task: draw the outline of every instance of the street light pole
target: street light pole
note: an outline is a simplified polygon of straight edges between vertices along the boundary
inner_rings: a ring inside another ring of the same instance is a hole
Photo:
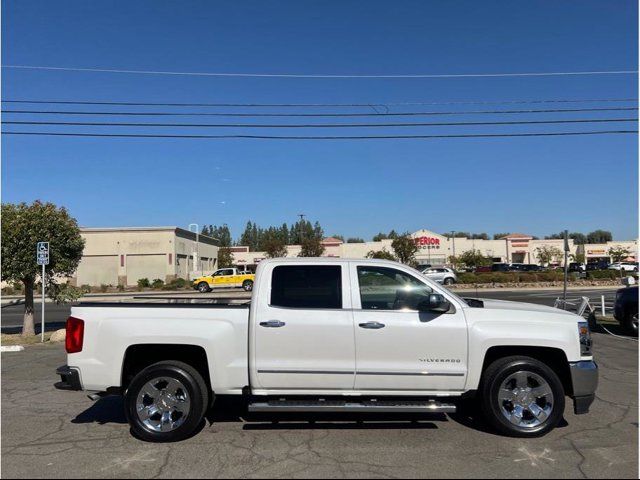
[[[299,230],[300,240],[300,244],[302,244],[304,235],[304,232],[303,227],[305,214],[298,214],[298,215],[300,218],[300,225]]]
[[[193,270],[194,272],[198,271],[198,267],[197,263],[199,262],[199,225],[195,223],[191,223],[190,225],[189,223],[189,230],[192,231],[192,227],[195,227],[196,241],[196,246],[195,251],[194,266]]]

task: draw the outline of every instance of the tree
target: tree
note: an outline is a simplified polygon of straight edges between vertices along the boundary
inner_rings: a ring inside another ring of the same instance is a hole
[[[375,259],[381,259],[386,260],[397,261],[396,257],[390,252],[386,250],[386,248],[381,249],[383,250],[376,251],[372,250],[367,253],[366,258]]]
[[[464,252],[458,256],[457,261],[459,266],[461,264],[469,268],[474,269],[480,266],[491,265],[492,259],[482,254],[480,250],[476,250],[472,249]]]
[[[234,258],[230,248],[228,247],[221,247],[218,252],[218,268],[227,268],[233,266]]]
[[[211,225],[203,227],[202,234],[219,240],[221,247],[228,247],[232,245],[232,238],[230,230],[227,224],[223,224],[222,226]]]
[[[268,258],[279,258],[287,256],[287,251],[286,244],[275,232],[267,237],[264,241],[264,250]]]
[[[496,233],[493,235],[493,239],[495,240],[499,240],[503,239],[511,234],[510,232],[506,232],[504,233]]]
[[[303,238],[301,245],[301,250],[298,256],[301,257],[320,257],[324,253],[325,249],[321,242],[321,239],[314,236]]]
[[[621,262],[625,260],[631,253],[629,249],[621,246],[616,246],[609,248],[608,253],[614,263]],[[624,273],[622,266],[620,266],[620,279],[622,280]]]
[[[592,244],[601,244],[609,242],[613,240],[611,232],[599,229],[594,231],[587,234],[587,243]]]
[[[584,253],[577,253],[573,254],[570,254],[570,259],[571,257],[572,261],[577,263],[584,264],[586,261],[586,257]]]
[[[410,266],[416,266],[417,264],[415,256],[419,248],[409,233],[406,233],[394,239],[392,243],[392,247],[395,255],[398,261]]]
[[[335,234],[331,236],[331,237],[341,240],[343,243],[345,240],[343,235],[339,235]]]
[[[535,252],[537,257],[539,261],[542,266],[546,266],[550,263],[555,259],[559,262],[563,255],[563,252],[558,247],[545,245],[536,248]]]
[[[612,262],[615,263],[624,261],[628,257],[629,257],[631,253],[629,249],[621,246],[616,246],[609,248],[608,253],[611,258]]]
[[[351,237],[347,239],[346,243],[365,243],[364,239],[357,237]]]
[[[41,279],[53,286],[56,277],[69,277],[75,272],[81,259],[85,243],[76,221],[64,207],[58,207],[54,204],[36,201],[32,204],[2,204],[2,244],[1,248],[2,258],[2,273],[1,277],[3,281],[18,281],[23,283],[25,288],[25,308],[22,335],[35,335],[34,316],[34,292],[36,279],[41,271],[41,267],[36,264],[36,244],[40,241],[48,241],[50,245],[50,262],[45,271],[45,275],[48,279]]]

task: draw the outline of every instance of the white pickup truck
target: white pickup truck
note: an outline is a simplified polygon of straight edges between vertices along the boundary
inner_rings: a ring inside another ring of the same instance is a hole
[[[599,375],[593,359],[588,325],[580,316],[550,307],[494,300],[463,299],[407,266],[385,260],[311,259],[269,259],[260,263],[250,303],[155,303],[82,304],[73,308],[67,326],[68,365],[58,369],[59,389],[89,391],[94,400],[105,394],[124,394],[126,414],[135,435],[150,441],[177,441],[193,434],[217,396],[234,395],[246,403],[249,412],[440,412],[453,413],[464,399],[476,399],[491,426],[503,434],[526,437],[541,435],[553,429],[563,417],[566,396],[573,399],[575,414],[587,413],[594,398]]]

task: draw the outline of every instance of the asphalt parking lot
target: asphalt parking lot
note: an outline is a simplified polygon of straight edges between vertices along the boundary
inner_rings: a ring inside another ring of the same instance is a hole
[[[596,358],[601,368],[600,387],[590,415],[575,416],[568,404],[563,425],[545,437],[531,440],[505,438],[486,431],[482,421],[460,415],[395,415],[325,416],[309,415],[250,417],[244,414],[242,407],[224,398],[211,413],[201,432],[189,440],[175,444],[147,444],[131,436],[122,411],[122,401],[116,397],[106,397],[93,404],[82,392],[57,392],[52,385],[56,380],[53,369],[66,362],[62,345],[32,346],[21,353],[2,353],[2,477],[7,478],[69,478],[92,477],[108,478],[231,477],[336,477],[388,478],[401,477],[569,478],[578,477],[637,478],[638,432],[638,343],[595,333]]]

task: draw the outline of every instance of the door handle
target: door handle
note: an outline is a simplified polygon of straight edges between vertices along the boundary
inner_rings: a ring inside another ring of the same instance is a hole
[[[275,320],[271,320],[273,321],[260,322],[260,326],[268,328],[278,328],[282,327],[286,325],[285,322]]]
[[[360,322],[359,327],[366,329],[380,329],[385,327],[385,324],[377,322],[367,322],[365,323],[361,323]]]

